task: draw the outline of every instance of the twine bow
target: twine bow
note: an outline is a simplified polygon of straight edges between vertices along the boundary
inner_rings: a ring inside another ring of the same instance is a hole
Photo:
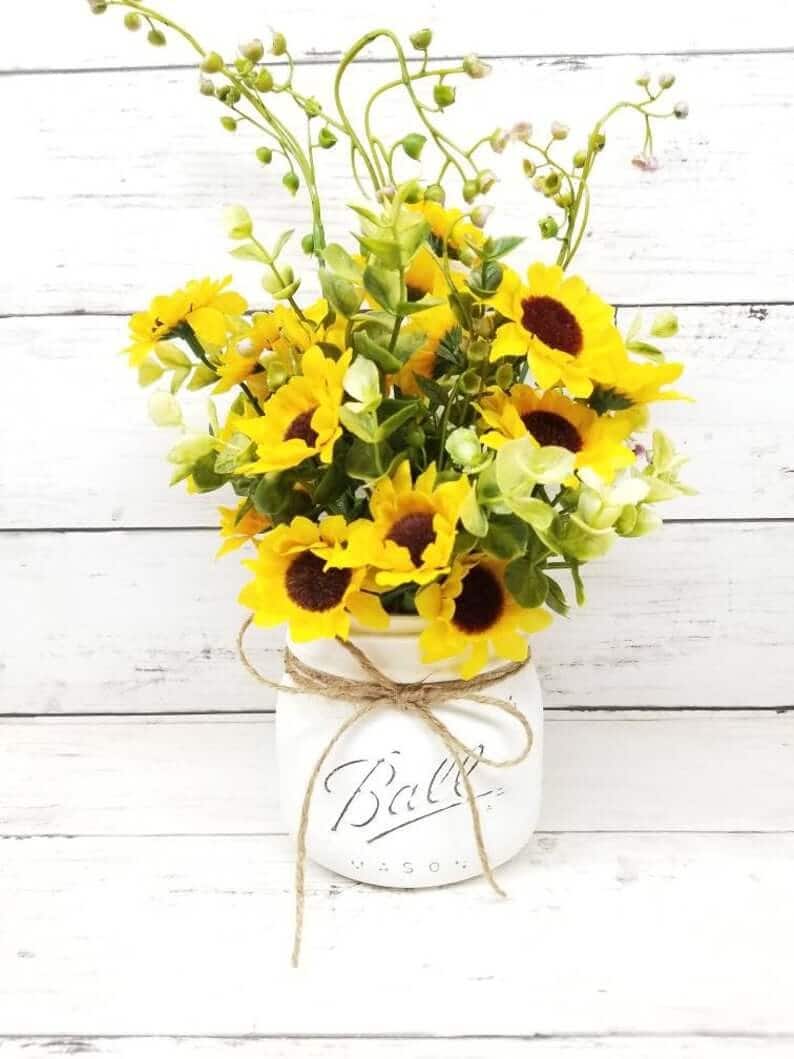
[[[477,689],[486,688],[520,671],[528,664],[530,657],[521,662],[509,663],[467,680],[459,679],[435,682],[397,682],[381,672],[361,649],[349,641],[336,640],[358,663],[367,679],[357,680],[318,670],[300,659],[285,647],[285,671],[293,684],[282,684],[264,677],[251,662],[244,649],[244,637],[253,619],[248,617],[238,633],[237,644],[239,656],[247,671],[259,682],[277,691],[293,694],[313,693],[331,701],[349,701],[357,704],[352,713],[342,722],[321,753],[311,772],[303,799],[298,830],[295,875],[296,908],[292,965],[298,967],[304,924],[306,843],[310,808],[315,786],[325,762],[343,735],[371,712],[381,707],[393,707],[418,716],[440,739],[456,764],[463,783],[470,812],[476,847],[483,874],[496,893],[503,897],[507,896],[495,879],[484,842],[480,816],[472,783],[464,766],[464,759],[469,756],[492,768],[509,768],[525,760],[532,749],[533,735],[528,719],[509,700],[479,693]],[[457,698],[496,708],[515,719],[524,730],[525,744],[520,754],[510,759],[493,760],[459,740],[434,712],[434,707],[450,703]]]

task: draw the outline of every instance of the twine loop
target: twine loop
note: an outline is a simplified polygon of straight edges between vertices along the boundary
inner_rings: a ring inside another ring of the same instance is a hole
[[[353,711],[341,723],[324,748],[310,774],[303,800],[298,830],[295,875],[296,909],[292,965],[298,967],[304,923],[306,842],[310,808],[316,782],[329,755],[346,732],[375,709],[391,707],[418,717],[438,736],[455,763],[464,787],[471,817],[474,838],[483,874],[498,896],[506,896],[495,879],[485,845],[476,797],[464,762],[467,757],[493,768],[508,768],[520,764],[529,756],[533,742],[532,728],[526,717],[510,700],[481,693],[480,689],[487,688],[522,670],[530,661],[530,653],[524,661],[509,663],[466,680],[399,682],[384,674],[360,648],[351,642],[337,639],[337,643],[355,659],[367,679],[355,679],[319,670],[300,659],[287,647],[284,652],[284,668],[292,683],[284,684],[265,678],[249,659],[244,648],[244,637],[253,620],[249,616],[242,625],[237,638],[238,654],[245,668],[258,681],[271,689],[290,694],[314,694],[331,701],[345,701],[353,704]],[[494,760],[462,742],[433,711],[435,707],[447,705],[458,698],[497,709],[515,719],[523,730],[524,744],[520,753],[510,759]]]

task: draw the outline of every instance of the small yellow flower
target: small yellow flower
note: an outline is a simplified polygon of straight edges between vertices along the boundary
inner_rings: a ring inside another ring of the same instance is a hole
[[[598,379],[607,361],[623,351],[623,341],[613,321],[613,309],[591,291],[580,277],[566,277],[561,268],[535,263],[528,269],[528,285],[524,285],[515,273],[506,268],[500,289],[491,301],[494,307],[510,321],[498,328],[491,352],[492,360],[507,356],[527,355],[534,378],[541,389],[548,389],[561,383],[576,397],[586,397],[592,392],[594,379]]]
[[[618,470],[632,465],[636,461],[633,452],[625,443],[635,424],[626,416],[600,416],[583,404],[572,401],[557,391],[538,392],[528,386],[519,384],[511,389],[509,396],[501,391],[492,391],[482,398],[479,405],[484,425],[490,428],[482,436],[481,442],[496,450],[510,440],[529,435],[538,446],[557,446],[575,453],[575,467],[592,467],[604,480],[611,481]]]
[[[434,373],[438,349],[444,336],[457,325],[456,318],[446,302],[415,315],[406,329],[407,334],[413,331],[421,331],[425,336],[422,346],[408,357],[406,361],[395,375],[391,377],[391,382],[398,387],[405,395],[419,396],[421,391],[416,381],[416,375],[430,379]]]
[[[245,586],[240,595],[240,602],[254,611],[254,622],[267,628],[287,622],[292,640],[300,642],[321,638],[348,637],[351,617],[366,626],[381,630],[388,627],[389,619],[376,594],[364,590],[367,573],[365,566],[358,569],[327,568],[326,560],[332,549],[344,543],[349,528],[342,516],[330,516],[316,523],[299,515],[288,525],[280,525],[267,534],[259,545],[257,558],[244,563],[254,572],[254,579]]]
[[[640,363],[630,360],[625,354],[612,357],[599,373],[599,385],[591,400],[596,405],[602,403],[612,409],[636,408],[656,401],[669,400],[692,400],[687,396],[676,391],[661,389],[679,378],[683,371],[683,365],[679,363]]]
[[[224,507],[219,507],[220,519],[220,531],[223,541],[216,555],[219,558],[238,549],[250,541],[256,543],[255,538],[271,526],[271,520],[266,516],[259,514],[254,508],[250,508],[246,513],[239,517],[240,510],[246,502],[242,501],[236,508]]]
[[[189,281],[185,287],[169,295],[158,295],[151,302],[148,310],[133,314],[129,321],[131,344],[126,348],[131,366],[138,367],[161,341],[165,340],[182,323],[189,325],[201,342],[213,346],[221,346],[238,324],[237,318],[245,311],[247,306],[244,298],[236,292],[224,290],[232,280],[230,275],[217,282],[208,278]]]
[[[461,657],[459,672],[464,679],[470,679],[484,668],[492,654],[509,661],[522,661],[527,657],[528,645],[526,634],[539,631],[551,624],[551,616],[541,608],[523,609],[514,599],[505,585],[504,570],[506,563],[487,557],[469,556],[455,561],[450,575],[443,581],[431,584],[420,590],[416,598],[418,613],[429,622],[420,637],[421,660],[427,664],[449,658]]]
[[[402,462],[392,476],[383,478],[375,486],[369,503],[372,520],[361,519],[351,525],[349,537],[345,548],[337,550],[330,562],[343,566],[368,564],[376,569],[375,584],[391,587],[410,582],[425,584],[448,570],[461,508],[470,488],[465,476],[436,486],[436,469],[434,463],[412,483],[410,463],[406,460]]]
[[[241,428],[257,445],[258,460],[240,469],[242,474],[252,474],[281,470],[296,466],[309,457],[319,456],[323,463],[331,463],[334,446],[342,432],[339,420],[339,411],[343,397],[343,379],[353,357],[350,350],[336,360],[325,357],[319,346],[311,346],[301,358],[301,374],[292,377],[265,403],[263,415],[242,423]]]
[[[481,230],[469,223],[461,220],[463,213],[457,209],[446,209],[438,203],[430,201],[424,201],[411,207],[422,214],[430,227],[435,250],[441,256],[445,238],[447,242],[448,256],[454,260],[458,257],[468,242],[481,247],[485,238]]]

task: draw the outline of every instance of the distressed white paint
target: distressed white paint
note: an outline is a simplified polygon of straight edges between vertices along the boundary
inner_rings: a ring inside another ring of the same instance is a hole
[[[732,9],[729,18],[716,18],[712,7],[673,0],[642,12],[641,19],[632,0],[610,0],[609,11],[595,17],[587,0],[569,0],[563,17],[551,10],[540,11],[532,6],[501,6],[494,15],[473,0],[458,0],[451,18],[449,5],[441,0],[407,0],[378,12],[369,4],[351,0],[325,10],[308,0],[301,0],[266,11],[259,0],[235,0],[232,13],[221,19],[214,0],[166,0],[153,6],[180,21],[206,45],[233,55],[239,42],[258,35],[267,43],[271,26],[285,32],[295,57],[321,62],[333,57],[377,25],[387,26],[399,34],[408,49],[407,36],[424,25],[435,30],[434,52],[440,55],[479,53],[483,55],[589,55],[602,53],[783,48],[794,44],[794,26],[787,0],[760,0],[752,6]],[[121,29],[121,13],[111,11],[100,19],[89,16],[84,3],[59,0],[39,0],[18,7],[0,43],[0,70],[55,68],[61,69],[182,63],[191,62],[191,52],[175,40],[164,50],[148,47],[142,33],[132,35]],[[371,50],[378,56],[389,55],[386,45]]]
[[[288,965],[292,912],[293,852],[282,837],[105,838],[5,840],[0,865],[0,905],[5,913],[0,945],[0,1033],[305,1034],[491,1034],[794,1033],[790,956],[794,938],[794,835],[596,835],[540,836],[499,875],[510,899],[498,899],[480,880],[428,891],[376,890],[347,883],[319,869],[308,871],[305,964],[295,972]]]
[[[57,718],[0,722],[0,836],[145,836],[284,833],[286,827],[278,808],[272,716],[213,718]],[[590,714],[549,712],[545,721],[544,789],[540,831],[793,831],[794,823],[794,715],[713,713],[702,714]]]
[[[156,291],[181,284],[188,275],[223,271],[227,245],[219,210],[227,202],[247,203],[266,242],[288,225],[304,233],[309,219],[303,197],[292,201],[280,185],[277,167],[263,168],[252,155],[260,140],[243,130],[231,137],[218,123],[218,103],[198,96],[193,72],[155,70],[62,76],[66,89],[57,92],[51,75],[0,78],[0,100],[9,140],[24,139],[26,148],[4,172],[3,229],[7,256],[15,265],[0,275],[0,313],[134,309]],[[766,194],[758,193],[759,172],[773,165],[777,193],[784,202],[794,175],[794,142],[781,134],[790,116],[792,58],[786,54],[725,56],[705,55],[676,60],[681,92],[692,101],[692,116],[687,122],[668,121],[658,130],[657,151],[663,164],[658,173],[640,173],[629,161],[640,145],[642,126],[625,114],[617,119],[593,181],[592,238],[586,240],[576,264],[606,298],[625,303],[774,300],[793,298],[789,248],[794,242],[794,214],[785,208],[772,213]],[[589,59],[584,65],[533,60],[504,60],[489,79],[461,85],[458,104],[448,112],[449,130],[470,140],[498,125],[529,117],[540,130],[556,117],[572,124],[571,152],[594,122],[615,100],[638,91],[632,83],[640,58]],[[530,235],[524,256],[552,253],[537,235],[536,221],[548,208],[520,171],[520,151],[490,157],[502,180],[492,198],[499,205],[490,225],[496,233],[516,231]],[[346,239],[353,219],[345,204],[358,197],[351,184],[342,146],[322,156],[329,236]],[[415,128],[415,118],[389,93],[383,102],[382,123],[395,136]],[[348,98],[353,101],[378,77],[388,77],[391,68],[379,63],[354,69]],[[328,67],[311,66],[301,74],[307,92],[329,98]],[[236,263],[243,290],[262,300],[255,266]],[[310,271],[306,258],[295,248],[295,265]],[[435,176],[429,150],[424,175]]]
[[[15,369],[4,382],[4,457],[0,466],[0,525],[7,528],[49,527],[206,526],[216,525],[218,504],[235,502],[230,492],[187,497],[183,486],[168,488],[171,471],[164,457],[178,435],[173,431],[155,430],[147,414],[148,393],[138,388],[135,375],[117,353],[126,340],[126,321],[117,317],[0,319],[0,344],[10,351],[29,350],[32,355],[14,358]],[[794,324],[793,306],[682,307],[679,335],[668,344],[670,358],[683,358],[687,370],[680,388],[696,397],[696,403],[662,403],[653,407],[653,419],[665,427],[691,460],[684,477],[700,490],[699,495],[663,506],[664,517],[691,518],[794,517],[794,461],[790,399],[793,372],[789,346]],[[197,426],[202,426],[208,391],[181,395],[187,417]],[[48,423],[45,431],[34,429],[29,396],[37,392],[35,421]],[[763,385],[763,412],[750,396],[757,385]],[[622,310],[620,320],[627,327],[635,310]],[[647,326],[656,310],[642,311]],[[53,457],[52,438],[58,438],[57,458]]]
[[[0,569],[8,602],[0,685],[2,712],[136,712],[154,710],[269,708],[273,694],[253,681],[236,659],[234,639],[244,612],[234,600],[246,574],[234,556],[212,562],[217,540],[211,531],[0,534]],[[607,558],[585,569],[588,605],[533,638],[548,707],[791,706],[794,662],[794,537],[787,523],[670,524],[655,537],[619,542]],[[281,632],[260,630],[250,640],[263,672],[279,676]]]

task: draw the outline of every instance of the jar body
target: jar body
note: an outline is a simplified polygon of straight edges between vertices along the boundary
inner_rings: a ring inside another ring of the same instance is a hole
[[[309,810],[306,851],[311,860],[350,879],[380,886],[415,887],[444,885],[481,874],[468,801],[458,767],[442,741],[416,713],[386,706],[376,708],[347,730],[328,756],[317,778]],[[524,762],[504,768],[493,768],[471,756],[463,762],[476,796],[486,850],[493,868],[507,861],[523,848],[536,826],[540,807],[542,768],[542,706],[540,686],[532,663],[481,692],[508,700],[526,716],[533,733],[533,747]],[[313,694],[280,693],[277,702],[276,734],[281,805],[285,824],[293,836],[297,831],[306,787],[317,762],[341,725],[357,707],[353,702],[328,700]],[[521,754],[526,738],[522,725],[502,710],[461,698],[432,708],[435,714],[465,746],[498,762]],[[395,618],[388,633],[355,630],[351,638],[384,674],[399,682],[453,680],[458,676],[452,663],[420,664],[417,638],[420,623],[409,618]],[[336,641],[322,640],[288,646],[299,659],[322,671],[359,680],[365,679],[353,657]]]

